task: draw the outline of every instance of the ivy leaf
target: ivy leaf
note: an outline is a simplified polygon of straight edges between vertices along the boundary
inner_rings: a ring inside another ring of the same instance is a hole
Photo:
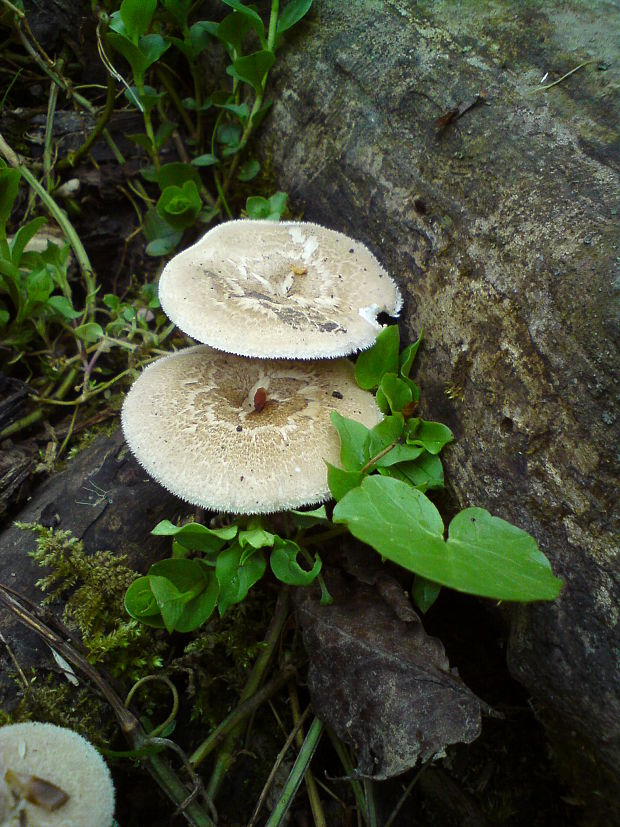
[[[450,429],[441,423],[427,421],[417,418],[412,418],[407,422],[406,440],[409,445],[420,445],[426,449],[430,454],[438,454],[444,446],[453,440],[453,435]]]
[[[371,390],[378,387],[384,374],[389,373],[397,374],[399,367],[399,345],[400,339],[397,325],[391,325],[384,328],[377,337],[374,345],[368,350],[362,352],[357,359],[355,367],[355,379],[360,387],[367,390]]]
[[[187,549],[210,553],[219,551],[227,542],[235,538],[238,528],[235,524],[218,529],[211,529],[199,523],[191,522],[181,526],[176,526],[168,520],[163,520],[155,526],[151,533],[156,536],[170,536]]]
[[[375,548],[382,556],[415,573],[435,582],[461,591],[495,599],[515,601],[550,600],[558,596],[562,583],[553,575],[550,565],[532,537],[523,531],[479,508],[465,509],[452,520],[447,541],[443,539],[444,525],[437,509],[423,494],[404,482],[384,476],[369,476],[358,487],[352,490],[335,506],[333,518],[334,523],[344,523],[355,537]]]
[[[320,557],[315,554],[315,562],[311,570],[302,569],[297,562],[297,557],[301,550],[297,544],[290,540],[284,540],[278,537],[270,556],[270,564],[272,571],[276,578],[287,585],[300,586],[310,585],[320,573],[322,565]]]
[[[331,412],[331,421],[338,432],[341,444],[340,459],[344,469],[348,471],[359,471],[366,462],[364,449],[369,431],[363,424],[351,419],[345,418],[336,411]]]

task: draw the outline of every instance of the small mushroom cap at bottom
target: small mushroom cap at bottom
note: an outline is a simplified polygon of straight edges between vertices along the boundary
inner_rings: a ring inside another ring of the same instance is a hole
[[[0,727],[0,816],[2,825],[25,824],[30,827],[112,827],[115,802],[113,785],[109,769],[96,749],[78,733],[66,728],[47,723],[28,722]],[[46,785],[53,785],[66,795],[53,796],[54,790],[45,790]],[[20,819],[20,810],[24,812],[26,820]]]
[[[330,497],[325,461],[339,466],[340,443],[329,416],[334,410],[371,428],[383,418],[372,395],[356,386],[353,365],[346,359],[300,362],[276,359],[246,359],[199,345],[167,356],[148,367],[132,386],[122,407],[122,425],[128,445],[146,471],[165,487],[188,502],[210,509],[245,514],[268,513],[326,501]]]

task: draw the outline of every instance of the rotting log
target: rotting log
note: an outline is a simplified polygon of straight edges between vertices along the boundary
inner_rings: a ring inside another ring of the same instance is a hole
[[[618,261],[618,107],[620,16],[606,0],[539,4],[503,2],[473,4],[315,0],[312,11],[274,69],[274,108],[262,132],[262,145],[279,188],[289,192],[293,210],[303,207],[303,217],[347,233],[369,245],[399,283],[405,297],[401,331],[410,341],[424,328],[426,342],[419,361],[423,416],[447,422],[457,437],[445,456],[450,487],[461,506],[479,505],[533,533],[566,585],[562,597],[553,603],[510,608],[509,668],[529,690],[537,713],[545,723],[560,766],[590,805],[614,801],[620,771],[617,536],[613,530],[617,494],[613,473],[617,435],[617,317],[613,303]],[[550,84],[581,64],[586,64],[550,89],[541,89],[542,77]],[[476,102],[460,116],[450,110]]]
[[[164,538],[151,537],[150,532],[161,519],[173,517],[182,507],[178,499],[152,481],[132,457],[123,441],[120,429],[110,437],[101,437],[67,464],[66,468],[42,484],[18,515],[18,521],[26,523],[37,523],[68,531],[84,542],[85,551],[110,550],[127,556],[127,565],[139,571],[145,571],[154,560],[169,555],[169,545]],[[0,582],[39,604],[44,596],[34,583],[45,573],[27,554],[36,547],[36,536],[11,524],[0,535]],[[55,668],[49,649],[35,634],[24,627],[10,614],[0,608],[0,630],[16,661],[25,672],[30,669]],[[16,685],[12,678],[14,666],[7,648],[0,644],[0,698],[2,709],[10,709],[16,698]]]

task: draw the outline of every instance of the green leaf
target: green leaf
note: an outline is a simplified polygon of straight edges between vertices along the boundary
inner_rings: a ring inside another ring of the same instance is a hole
[[[171,44],[167,42],[160,34],[149,34],[140,38],[139,43],[139,48],[146,62],[146,69],[154,63],[169,49]]]
[[[146,248],[147,255],[156,256],[168,255],[178,244],[182,237],[182,230],[178,230],[174,228],[157,213],[156,210],[151,208],[147,212],[144,219],[143,229],[146,238],[148,242]]]
[[[182,611],[174,623],[174,630],[181,632],[190,632],[202,625],[214,611],[218,599],[219,585],[214,575],[201,561],[193,559],[177,559],[170,558],[161,561],[151,566],[148,577],[159,577],[169,580],[179,593],[178,602],[183,604]],[[176,605],[171,605],[168,616],[169,621],[178,611]]]
[[[391,416],[387,416],[378,424],[368,431],[363,450],[364,461],[364,465],[399,439],[404,429],[404,419],[402,414],[398,413]]]
[[[124,35],[114,31],[107,31],[106,36],[107,44],[113,49],[122,55],[129,64],[132,70],[133,75],[136,80],[141,82],[144,78],[144,74],[149,65],[145,56],[139,48],[138,45],[133,43],[129,38]]]
[[[306,511],[292,510],[288,512],[292,519],[296,527],[303,528],[309,528],[318,525],[331,524],[324,505],[316,509]]]
[[[223,19],[217,27],[216,34],[217,38],[225,44],[230,57],[234,59],[242,53],[242,44],[249,31],[258,27],[257,23],[246,15],[238,13],[232,13]],[[262,34],[261,45],[264,45],[264,27],[261,20],[260,27]]]
[[[259,94],[263,92],[263,82],[267,73],[272,66],[275,60],[275,56],[273,52],[269,50],[262,50],[248,55],[237,58],[232,64],[226,68],[226,72],[234,78],[239,81],[247,83]]]
[[[248,182],[254,179],[260,170],[260,163],[255,159],[249,159],[240,166],[239,171],[237,175],[237,179],[243,182]]]
[[[382,476],[370,476],[343,498],[334,508],[334,523],[345,523],[354,536],[372,546],[384,557],[411,571],[437,583],[465,592],[496,599],[515,601],[550,600],[558,596],[562,584],[552,573],[549,563],[531,536],[519,529],[479,508],[465,509],[451,521],[448,541],[443,540],[444,525],[437,509],[421,492],[398,480]]]
[[[215,572],[220,588],[218,600],[218,609],[222,617],[231,605],[241,602],[246,596],[252,586],[262,578],[266,569],[266,561],[264,555],[259,551],[254,553],[242,562],[242,548],[236,543],[230,547],[220,552],[217,558]]]
[[[4,228],[12,212],[14,203],[17,197],[21,175],[19,170],[2,166],[0,169],[0,229]]]
[[[443,466],[438,456],[430,454],[419,446],[396,446],[393,459],[398,460],[398,464],[386,462],[377,464],[381,473],[408,483],[423,492],[433,489],[443,489],[444,482]],[[419,458],[406,457],[405,449],[421,450]],[[386,458],[392,457],[392,451]]]
[[[398,464],[417,460],[423,453],[430,457],[421,446],[415,446],[398,443],[385,455],[379,459],[374,464],[375,467],[380,469]]]
[[[149,584],[156,601],[166,629],[170,634],[174,631],[183,613],[185,606],[193,596],[192,592],[182,593],[177,588],[170,580],[165,577],[149,574]]]
[[[423,338],[424,331],[422,330],[418,339],[413,343],[408,346],[400,353],[399,360],[399,370],[402,377],[409,377],[412,366]]]
[[[23,251],[27,245],[42,227],[46,225],[47,221],[46,217],[38,217],[29,222],[18,230],[9,245],[11,253],[11,260],[12,264],[19,267]],[[0,179],[0,188],[3,182]]]
[[[246,123],[250,113],[248,103],[244,102],[240,104],[228,103],[216,104],[217,107],[223,109],[232,113],[240,120],[242,124]]]
[[[46,269],[41,269],[28,274],[25,279],[26,292],[29,300],[32,304],[39,303],[46,303],[54,288],[53,280]]]
[[[359,486],[367,474],[356,471],[347,471],[326,462],[328,473],[328,485],[333,498],[337,501],[343,498],[348,491]]]
[[[265,43],[265,28],[262,20],[255,10],[246,6],[238,0],[222,0],[226,5],[232,8],[247,19],[250,25],[259,36],[261,43]]]
[[[60,295],[50,296],[47,302],[48,306],[52,307],[54,311],[65,319],[70,320],[78,318],[82,315],[80,312],[75,310],[69,298]]]
[[[284,540],[278,537],[270,556],[270,564],[272,571],[276,578],[287,585],[300,586],[310,585],[320,573],[322,565],[320,557],[315,554],[315,562],[311,570],[302,569],[297,562],[297,557],[301,550],[297,544],[290,540]]]
[[[184,29],[187,25],[187,21],[189,13],[193,0],[160,0],[163,6],[178,25],[180,29]]]
[[[137,579],[130,585],[125,595],[125,607],[129,615],[134,618],[138,619],[159,614],[159,608],[151,589],[148,575]]]
[[[408,405],[412,401],[413,397],[412,390],[406,382],[397,377],[395,373],[387,373],[382,376],[377,395],[379,397],[379,391],[382,393],[386,400],[392,413],[400,411]]]
[[[369,431],[363,424],[355,420],[343,417],[336,411],[331,412],[331,421],[338,432],[341,444],[340,459],[344,469],[348,471],[359,471],[366,462],[364,450]]]
[[[178,230],[192,226],[201,208],[202,204],[196,183],[192,180],[188,180],[181,186],[172,185],[164,189],[157,203],[156,208],[159,215],[174,228]]]
[[[173,538],[187,549],[208,553],[217,552],[229,541],[237,535],[238,526],[231,525],[218,529],[211,529],[199,523],[191,522],[178,527],[168,520],[163,520],[155,526],[151,533],[156,536],[169,536]]]
[[[123,0],[120,7],[120,17],[124,25],[126,31],[130,39],[137,44],[139,37],[147,32],[157,5],[157,0]]]
[[[279,35],[296,25],[308,12],[312,4],[312,0],[291,0],[283,9],[279,17],[276,30]]]
[[[157,181],[161,190],[174,185],[181,186],[187,181],[194,181],[198,188],[201,184],[200,174],[192,164],[179,162],[172,162],[161,166],[157,177]]]
[[[264,197],[258,196],[252,196],[247,198],[246,203],[246,212],[249,218],[255,220],[266,220],[270,211],[268,201]]]
[[[91,344],[96,342],[104,336],[104,330],[100,325],[94,322],[89,322],[75,328],[74,333],[78,338],[86,344]]]
[[[412,595],[415,605],[425,614],[435,602],[441,591],[442,586],[417,574],[414,579],[414,585],[412,591]]]
[[[413,445],[420,445],[426,449],[430,454],[438,454],[444,446],[453,440],[453,435],[450,429],[441,423],[440,423],[414,418],[408,420],[406,436],[407,443]]]
[[[399,362],[399,333],[397,325],[391,325],[384,328],[378,335],[374,345],[370,349],[360,353],[355,366],[355,378],[358,385],[364,389],[369,390],[378,387],[384,374],[389,373],[398,374]]]
[[[147,135],[142,133],[133,133],[131,134],[126,134],[125,137],[129,140],[146,150],[148,152],[150,152],[152,148],[151,142]]]
[[[219,159],[215,155],[211,154],[203,154],[192,159],[191,164],[199,167],[208,166],[214,165],[219,163]]]
[[[250,521],[247,529],[239,531],[238,540],[240,546],[243,550],[247,546],[256,549],[273,546],[275,535],[267,531],[262,527],[260,519]]]

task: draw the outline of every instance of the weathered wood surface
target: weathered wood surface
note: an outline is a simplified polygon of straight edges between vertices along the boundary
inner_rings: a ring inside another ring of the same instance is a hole
[[[278,64],[273,109],[262,136],[277,182],[304,211],[304,218],[341,230],[369,244],[399,282],[405,298],[401,329],[409,339],[426,329],[419,370],[425,415],[448,422],[457,442],[445,453],[449,482],[461,506],[477,504],[533,533],[566,584],[561,600],[512,609],[508,663],[514,675],[529,688],[536,709],[548,726],[558,754],[593,796],[613,800],[609,785],[620,773],[617,538],[612,530],[617,496],[613,473],[617,436],[617,288],[619,187],[617,146],[620,21],[617,3],[434,3],[315,0],[310,16]],[[434,120],[481,93],[488,98],[438,135]],[[553,81],[584,61],[593,61],[548,91],[539,91],[542,75]]]
[[[170,553],[165,538],[154,538],[149,534],[156,523],[179,512],[182,505],[178,499],[153,482],[134,460],[124,443],[119,429],[111,438],[101,437],[67,466],[65,470],[55,475],[40,486],[18,516],[20,522],[35,522],[69,531],[83,541],[87,553],[108,549],[127,556],[129,566],[141,571],[146,570],[153,561]],[[0,581],[39,604],[43,595],[35,585],[44,572],[27,554],[36,547],[36,536],[11,524],[0,533]],[[0,609],[0,628],[22,670],[54,668],[49,648],[33,633],[24,628],[13,616]],[[16,695],[16,685],[11,676],[14,670],[6,648],[0,645],[0,707],[9,708]]]

